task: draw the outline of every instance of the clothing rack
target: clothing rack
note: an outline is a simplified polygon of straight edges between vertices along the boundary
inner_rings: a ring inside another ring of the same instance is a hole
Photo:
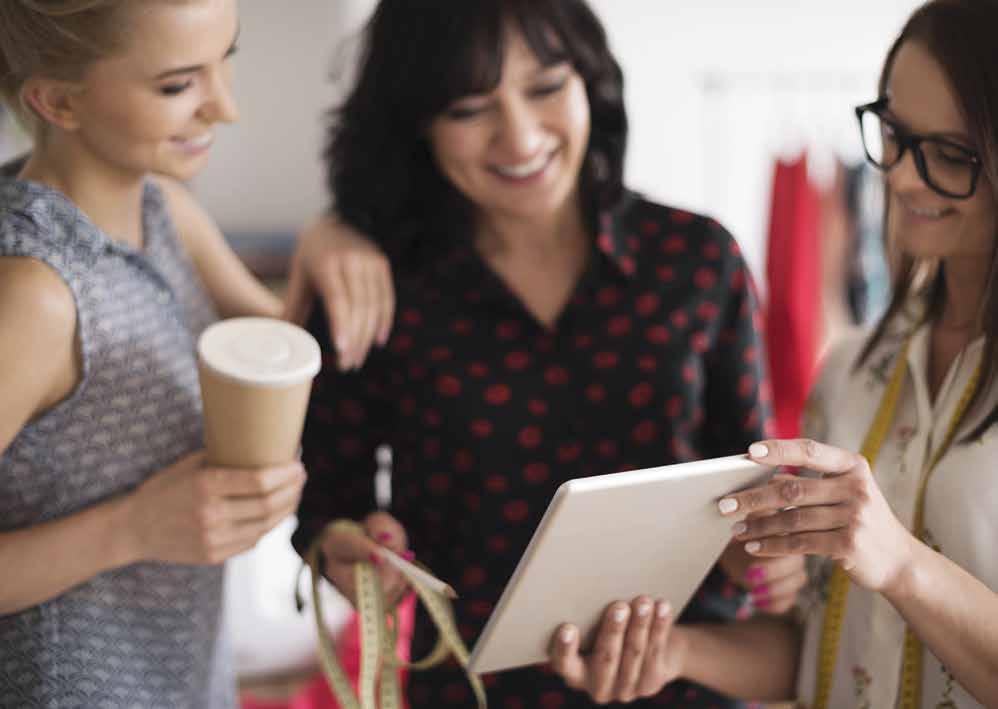
[[[731,126],[731,117],[747,104],[741,97],[749,94],[747,101],[758,108],[760,102],[773,105],[773,119],[769,125],[766,140],[774,140],[774,152],[785,157],[796,153],[798,141],[802,146],[815,145],[818,140],[832,150],[813,155],[815,173],[828,179],[835,154],[843,154],[853,158],[859,157],[859,149],[853,134],[855,129],[850,106],[875,97],[877,76],[874,72],[868,73],[852,69],[817,68],[781,69],[769,71],[708,69],[697,74],[695,81],[701,96],[703,135],[703,153],[710,165],[723,164],[725,150],[723,146]],[[718,182],[716,169],[706,169],[703,177],[705,194]]]
[[[854,71],[844,72],[839,70],[767,71],[734,71],[708,70],[697,75],[697,84],[701,92],[706,95],[728,93],[734,90],[748,89],[761,90],[778,93],[783,92],[798,92],[803,90],[826,93],[851,93],[868,91],[875,87],[876,77]]]

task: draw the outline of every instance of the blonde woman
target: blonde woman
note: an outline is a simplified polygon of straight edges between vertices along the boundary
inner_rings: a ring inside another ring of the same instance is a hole
[[[222,561],[250,547],[296,506],[305,477],[299,462],[261,470],[227,470],[204,467],[201,456],[201,410],[192,343],[202,328],[221,315],[279,315],[283,306],[248,273],[223,241],[218,229],[180,184],[200,171],[208,159],[215,128],[238,118],[229,85],[238,32],[237,0],[150,1],[106,0],[4,0],[0,5],[0,88],[4,100],[30,128],[35,138],[32,155],[0,179],[0,557],[0,708],[34,707],[235,707],[233,670],[220,623]]]

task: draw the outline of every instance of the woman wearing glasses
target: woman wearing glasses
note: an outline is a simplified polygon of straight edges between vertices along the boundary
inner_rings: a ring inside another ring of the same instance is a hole
[[[830,355],[812,401],[811,434],[829,444],[806,441],[768,441],[751,446],[752,457],[770,464],[800,466],[823,474],[821,480],[780,476],[770,484],[719,502],[721,512],[731,517],[735,536],[758,559],[803,552],[823,558],[819,597],[807,612],[796,693],[809,707],[998,707],[998,557],[992,548],[998,535],[998,388],[994,381],[998,327],[998,252],[998,47],[992,34],[998,25],[996,0],[934,0],[916,11],[889,53],[880,84],[880,101],[857,108],[868,158],[884,172],[888,198],[885,224],[897,267],[894,297],[888,311],[870,337],[844,344]],[[742,696],[788,696],[794,668],[751,665],[760,648],[795,641],[785,627],[756,622],[733,628],[675,628],[671,643],[674,673]]]

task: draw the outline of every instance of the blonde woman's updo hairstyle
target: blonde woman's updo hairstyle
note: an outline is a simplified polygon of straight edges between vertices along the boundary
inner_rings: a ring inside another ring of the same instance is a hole
[[[123,45],[128,34],[122,18],[122,10],[136,0],[0,0],[0,98],[31,132],[38,134],[41,122],[23,99],[22,92],[25,83],[30,77],[41,76],[65,80],[78,80],[93,62],[112,53]]]

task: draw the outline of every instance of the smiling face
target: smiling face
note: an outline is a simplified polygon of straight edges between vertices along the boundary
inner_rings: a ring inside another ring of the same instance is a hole
[[[468,199],[485,218],[533,220],[550,218],[565,208],[577,208],[579,175],[588,144],[590,128],[590,110],[584,82],[569,62],[561,62],[545,66],[538,59],[519,32],[511,29],[505,35],[505,54],[499,83],[490,93],[461,97],[430,122],[428,134],[435,160],[443,175]]]
[[[86,72],[72,100],[76,126],[74,137],[88,156],[125,175],[156,172],[183,180],[194,176],[204,166],[213,140],[213,126],[220,122],[232,122],[239,117],[230,92],[231,73],[228,59],[234,51],[238,23],[237,0],[194,0],[190,2],[148,2],[139,10],[129,10],[129,44],[121,51],[95,62]]]
[[[995,235],[995,203],[992,188],[983,174],[972,197],[962,200],[946,198],[933,191],[918,174],[910,149],[887,174],[889,207],[888,230],[891,241],[908,254],[918,259],[981,259],[990,262]],[[899,48],[887,81],[888,106],[886,115],[912,133],[942,137],[971,148],[975,148],[950,83],[940,64],[921,43],[909,39]]]

